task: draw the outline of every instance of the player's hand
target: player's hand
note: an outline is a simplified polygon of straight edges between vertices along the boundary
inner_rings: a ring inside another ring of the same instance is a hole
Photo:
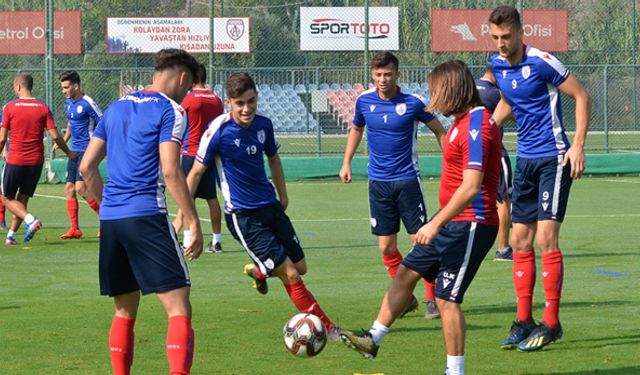
[[[72,161],[77,159],[78,155],[73,151],[69,151],[69,153],[67,155],[70,161],[71,159]]]
[[[282,196],[284,197],[280,197],[280,203],[284,211],[285,209],[285,212],[287,208],[289,203],[288,196]]]
[[[51,149],[52,156],[55,157],[56,150],[58,149],[58,145],[54,143],[54,144]]]
[[[565,155],[562,166],[566,166],[570,162],[570,177],[574,179],[578,179],[581,177],[584,170],[586,166],[586,160],[583,148],[579,147],[570,147]]]
[[[189,230],[191,234],[191,243],[189,247],[184,250],[184,256],[188,258],[191,261],[197,259],[201,254],[203,250],[203,237],[199,221],[193,220],[194,221],[189,223]]]
[[[342,182],[346,184],[350,183],[352,180],[352,172],[351,168],[349,164],[343,164],[339,173],[339,176]]]
[[[420,228],[416,234],[414,240],[415,244],[422,245],[427,245],[432,242],[432,241],[437,235],[440,229],[437,225],[433,224],[433,222],[429,222]]]

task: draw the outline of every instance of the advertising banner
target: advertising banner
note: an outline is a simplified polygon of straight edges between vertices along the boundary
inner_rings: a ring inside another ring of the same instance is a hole
[[[46,39],[45,15],[44,11],[0,11],[0,54],[19,54],[24,55],[45,53]],[[53,35],[54,39],[54,54],[80,54],[82,50],[82,28],[80,11],[54,11]]]
[[[205,17],[123,17],[115,18],[107,17],[107,53],[154,53],[163,48],[179,48],[191,53],[209,53],[210,47],[209,18]],[[250,53],[250,19],[246,17],[214,17],[214,53]]]
[[[300,49],[304,51],[359,51],[364,50],[364,44],[366,28],[364,23],[365,17],[365,11],[363,7],[300,7]],[[398,7],[369,7],[369,50],[399,50],[399,42]]]

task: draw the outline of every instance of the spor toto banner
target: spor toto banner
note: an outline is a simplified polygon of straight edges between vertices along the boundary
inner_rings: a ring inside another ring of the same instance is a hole
[[[154,53],[163,48],[179,48],[191,53],[208,53],[210,49],[209,17],[186,17],[180,18],[156,17],[133,17],[115,18],[107,17],[107,53]],[[214,17],[214,41],[213,45],[215,53],[250,53],[250,19],[246,17]]]
[[[351,51],[364,50],[365,32],[366,28],[364,22],[365,16],[363,7],[300,7],[300,49],[308,51]],[[399,50],[398,7],[369,7],[369,50]]]
[[[497,51],[490,37],[490,26],[488,20],[492,10],[467,10],[433,9],[432,14],[432,52],[474,52]],[[555,52],[564,52],[568,50],[568,14],[566,9],[558,10],[523,10],[523,18],[524,42],[544,51]]]
[[[0,16],[0,54],[44,54],[46,44],[45,11],[1,11]],[[82,38],[81,11],[54,11],[53,35],[54,39],[54,54],[80,54],[82,50]]]

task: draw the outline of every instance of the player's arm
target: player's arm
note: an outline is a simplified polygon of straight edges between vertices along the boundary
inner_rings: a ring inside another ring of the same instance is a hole
[[[450,200],[429,222],[419,229],[415,236],[415,243],[426,245],[431,242],[438,233],[441,227],[450,221],[463,211],[480,192],[484,176],[484,172],[476,169],[465,169],[463,172],[463,181],[459,188],[455,191]]]
[[[501,99],[497,105],[492,115],[492,117],[498,127],[502,127],[503,124],[509,119],[514,118],[511,107],[504,97],[501,91]]]
[[[584,149],[589,123],[589,119],[591,112],[592,103],[590,95],[578,80],[571,73],[568,78],[558,87],[561,92],[573,98],[576,102],[575,110],[576,128],[574,138],[571,146],[566,154],[563,162],[563,166],[570,162],[571,170],[570,174],[572,178],[579,179],[584,171],[586,165],[586,161],[584,153]]]
[[[79,168],[87,189],[100,205],[102,199],[103,185],[101,176],[99,172],[99,165],[106,155],[106,144],[103,139],[96,137],[92,137],[83,157]]]
[[[352,177],[351,162],[360,143],[363,137],[364,131],[364,127],[353,125],[349,131],[343,162],[339,175],[340,178],[343,183],[349,183],[352,181]]]
[[[275,187],[278,194],[279,200],[282,207],[286,210],[288,206],[288,198],[283,168],[279,154],[275,154],[268,157],[268,162],[271,174],[272,181]]]
[[[192,198],[194,197],[201,180],[203,176],[207,169],[206,165],[197,160],[195,160],[190,171],[189,172],[187,178],[186,176],[186,181],[188,188],[189,193]]]
[[[169,141],[160,143],[159,148],[160,160],[162,171],[166,186],[182,212],[185,223],[185,227],[189,228],[192,238],[192,243],[185,251],[185,255],[191,260],[197,259],[201,254],[203,246],[203,239],[199,219],[195,207],[194,201],[191,196],[180,165],[180,143]]]
[[[67,145],[66,141],[61,137],[59,133],[55,127],[51,128],[47,128],[49,134],[54,142],[58,147],[60,149],[67,155],[70,160],[75,160],[77,157],[76,153],[70,150]]]
[[[8,133],[8,129],[4,126],[0,128],[0,150],[2,151],[3,159],[6,154],[5,149],[7,143]]]
[[[67,144],[72,135],[71,130],[70,124],[68,123],[67,122],[67,127],[65,133],[63,137],[63,141]],[[58,148],[58,144],[54,144],[51,151],[53,155],[55,152]]]
[[[444,143],[445,138],[446,136],[446,132],[444,128],[438,119],[434,117],[435,118],[426,124],[426,125],[433,133],[436,137],[436,138],[441,150],[442,150]]]

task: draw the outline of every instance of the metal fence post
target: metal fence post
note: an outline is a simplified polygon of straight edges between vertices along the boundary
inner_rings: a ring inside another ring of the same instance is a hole
[[[604,153],[608,153],[609,149],[608,128],[608,65],[605,65],[603,74],[604,80],[603,85],[604,83],[604,97],[603,101],[604,109],[604,120]]]
[[[216,83],[215,80],[215,75],[213,74],[214,70],[214,24],[215,4],[215,0],[209,0],[209,35],[209,78],[212,91]]]
[[[363,83],[367,82],[368,71],[369,47],[369,1],[365,0],[364,5],[364,11],[365,21],[364,19],[365,27],[364,50],[364,66]]]

